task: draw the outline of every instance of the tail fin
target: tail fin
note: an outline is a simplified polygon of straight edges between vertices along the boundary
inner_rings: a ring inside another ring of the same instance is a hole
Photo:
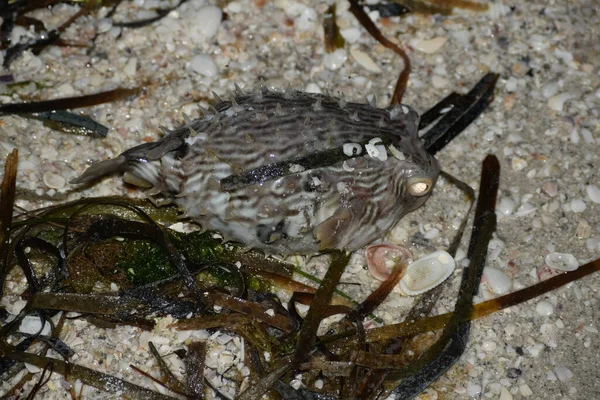
[[[127,163],[127,157],[122,154],[115,158],[94,163],[80,176],[70,181],[71,184],[80,184],[87,183],[108,174],[113,173],[119,171],[125,171]]]

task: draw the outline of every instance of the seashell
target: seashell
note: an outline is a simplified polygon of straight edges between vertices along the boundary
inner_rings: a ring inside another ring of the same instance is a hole
[[[49,171],[48,171],[43,174],[43,180],[44,184],[50,188],[57,189],[61,189],[65,186],[66,182],[66,179],[60,175],[57,174]]]
[[[437,251],[419,259],[408,265],[407,271],[400,283],[400,289],[406,294],[410,296],[418,295],[428,291],[436,287],[444,281],[451,275],[455,268],[455,260],[450,254],[444,251]]]
[[[492,267],[485,267],[483,271],[482,283],[485,283],[491,291],[495,294],[501,295],[506,294],[511,290],[512,284],[511,279],[502,271],[496,268]]]
[[[427,40],[413,40],[411,44],[414,48],[422,52],[427,54],[431,54],[437,52],[447,41],[447,37],[437,37]]]
[[[403,259],[410,263],[413,259],[412,253],[406,248],[390,244],[377,244],[366,247],[365,256],[369,270],[369,271],[374,278],[381,281],[385,281],[390,274],[393,267],[399,263]]]

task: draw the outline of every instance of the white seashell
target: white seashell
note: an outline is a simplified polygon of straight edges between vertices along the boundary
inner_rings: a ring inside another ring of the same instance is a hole
[[[32,334],[32,335],[37,334],[48,335],[51,330],[49,323],[44,323],[42,328],[42,320],[36,316],[32,316],[28,315],[23,318],[19,327],[19,331],[23,333]]]
[[[214,36],[217,32],[222,20],[223,15],[221,9],[215,6],[206,6],[201,8],[191,17],[194,22],[194,28],[192,31],[190,36],[199,43]]]
[[[447,39],[446,37],[436,37],[429,40],[413,40],[411,44],[417,50],[427,54],[431,54],[437,51],[446,43]]]
[[[586,204],[583,200],[579,199],[575,199],[571,201],[571,210],[574,212],[578,213],[583,212],[586,208]]]
[[[572,94],[567,92],[565,92],[554,96],[550,97],[547,102],[549,107],[553,110],[558,111],[562,111],[565,102],[576,97]]]
[[[588,196],[592,202],[596,203],[600,203],[600,188],[595,185],[591,184],[586,186],[586,191]]]
[[[499,202],[496,209],[497,212],[504,216],[510,216],[513,212],[515,208],[515,202],[510,198],[506,197],[502,197]]]
[[[340,68],[344,64],[347,59],[346,51],[343,49],[338,49],[333,52],[325,54],[323,61],[325,68],[332,70],[336,70]]]
[[[496,268],[492,267],[485,267],[483,271],[483,280],[490,290],[495,294],[501,295],[506,294],[510,291],[512,284],[511,279],[502,271]]]
[[[382,71],[380,67],[376,64],[368,54],[357,49],[352,48],[350,51],[351,56],[353,57],[358,64],[367,70],[374,73],[381,73]]]
[[[437,251],[415,261],[408,266],[407,271],[400,282],[400,289],[406,294],[412,296],[421,294],[434,288],[443,282],[451,275],[455,268],[455,260],[450,254],[444,251]]]
[[[363,33],[357,28],[353,27],[345,29],[341,29],[340,32],[341,36],[343,37],[345,41],[351,44],[356,42],[360,37]]]
[[[215,76],[217,73],[217,67],[215,63],[211,57],[207,55],[197,55],[192,58],[189,64],[189,67],[193,72],[209,77]]]
[[[390,244],[377,244],[366,247],[365,256],[369,270],[369,271],[374,278],[381,281],[385,281],[391,273],[391,269],[397,264],[399,260],[404,259],[408,262],[411,262],[413,258],[411,252],[406,248]]]
[[[578,261],[572,254],[566,253],[551,253],[545,256],[545,263],[550,267],[562,271],[573,271],[577,269],[579,265]]]
[[[65,186],[66,182],[66,179],[60,175],[57,174],[49,171],[48,171],[43,174],[43,181],[45,185],[51,188],[56,189],[61,189]]]

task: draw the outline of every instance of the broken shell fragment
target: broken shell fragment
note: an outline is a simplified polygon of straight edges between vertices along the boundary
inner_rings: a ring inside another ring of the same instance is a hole
[[[406,295],[413,296],[421,294],[430,290],[436,287],[447,279],[451,275],[455,268],[455,260],[450,254],[444,251],[437,251],[415,261],[408,265],[407,271],[400,282],[400,288]]]
[[[406,248],[390,244],[377,244],[366,247],[365,256],[370,273],[376,280],[385,281],[388,277],[393,269],[401,260],[405,260],[407,262],[411,262],[413,258],[411,252]]]

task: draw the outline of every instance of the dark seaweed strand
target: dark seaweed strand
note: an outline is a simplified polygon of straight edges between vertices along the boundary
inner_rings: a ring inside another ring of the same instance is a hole
[[[77,114],[62,110],[56,110],[56,111],[28,114],[21,114],[22,117],[36,119],[44,121],[49,121],[57,124],[62,127],[63,126],[74,128],[78,134],[88,136],[106,138],[109,128],[99,123],[87,116]]]
[[[387,39],[381,32],[363,9],[361,4],[359,4],[359,0],[349,0],[350,4],[350,12],[356,17],[359,22],[369,33],[373,37],[384,46],[392,50],[401,57],[404,63],[404,66],[397,80],[391,102],[391,105],[400,104],[403,96],[406,89],[411,68],[411,64],[410,59],[402,47]]]
[[[57,28],[47,32],[47,35],[43,38],[34,41],[30,43],[18,44],[7,49],[3,67],[8,68],[13,61],[24,51],[28,49],[32,49],[32,52],[36,55],[40,54],[47,46],[56,42],[62,33],[78,19],[83,16],[88,15],[99,2],[93,1],[88,1],[80,10],[63,24]]]
[[[0,297],[3,297],[3,291],[6,274],[8,273],[8,265],[12,251],[10,236],[13,218],[13,210],[16,191],[16,181],[18,162],[18,150],[14,149],[6,159],[4,173],[0,187],[1,191],[0,196]]]
[[[82,96],[62,98],[57,99],[20,103],[0,104],[0,116],[5,115],[28,113],[41,113],[59,110],[88,107],[100,104],[116,101],[126,97],[134,95],[140,92],[138,88],[131,89],[125,88],[119,88],[111,90]]]
[[[455,177],[441,170],[441,175],[465,193],[469,199],[469,207],[457,233],[446,250],[454,257],[457,251],[472,208],[475,195],[474,189],[465,183],[459,180]],[[418,320],[424,315],[429,315],[447,282],[418,297],[405,320]],[[359,389],[358,394],[358,398],[371,398],[375,392],[383,390],[382,385],[388,374],[389,370],[371,369],[366,374]],[[383,353],[386,354],[399,354],[404,351],[406,341],[414,336],[397,337],[389,340]],[[435,109],[440,103],[434,107]]]
[[[496,156],[488,155],[483,162],[480,189],[474,219],[474,224],[467,256],[471,261],[464,273],[454,314],[444,330],[441,338],[416,363],[420,367],[417,372],[409,376],[390,393],[398,400],[412,399],[450,368],[460,357],[466,347],[470,330],[470,315],[473,309],[473,298],[477,292],[486,258],[488,244],[496,227],[495,207],[499,184],[500,165]],[[429,352],[435,354],[431,359],[423,360]],[[426,365],[420,365],[425,361]]]
[[[285,176],[314,169],[327,167],[349,159],[364,156],[367,152],[365,147],[369,142],[369,140],[357,143],[361,145],[361,149],[350,156],[345,154],[342,147],[338,147],[310,154],[304,157],[300,157],[292,160],[268,164],[254,169],[237,174],[231,175],[221,180],[221,188],[226,191],[234,191],[250,185],[259,184]],[[376,144],[387,146],[392,142],[387,138],[382,136],[382,141]],[[297,170],[297,166],[303,167],[301,171]]]
[[[462,131],[484,111],[494,99],[494,90],[499,75],[494,73],[488,73],[465,95],[460,95],[453,93],[444,99],[430,110],[425,113],[419,125],[419,130],[423,129],[434,121],[438,117],[441,110],[447,106],[453,106],[453,108],[442,117],[440,121],[429,130],[422,138],[425,148],[430,154],[434,155]]]
[[[350,254],[337,251],[332,253],[332,261],[321,284],[316,292],[311,306],[303,322],[299,332],[296,348],[292,360],[292,365],[297,366],[309,357],[311,349],[317,338],[316,335],[318,327],[321,321],[325,316],[335,289],[338,283],[340,278],[346,267],[350,258]]]

